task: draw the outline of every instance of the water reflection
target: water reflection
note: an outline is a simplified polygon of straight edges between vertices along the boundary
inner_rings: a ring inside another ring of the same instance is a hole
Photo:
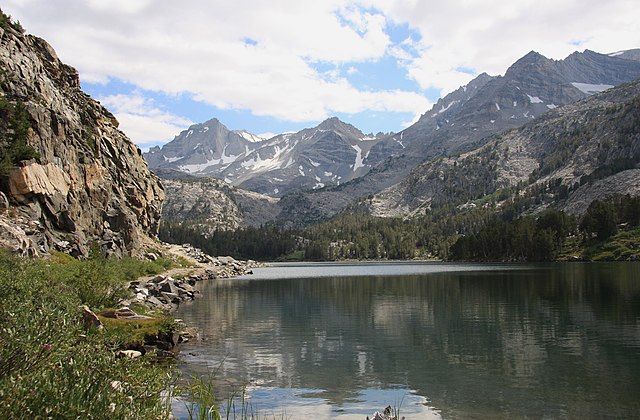
[[[223,280],[207,284],[203,299],[182,308],[179,316],[202,329],[204,341],[183,349],[196,355],[185,357],[185,370],[220,368],[219,375],[251,384],[257,396],[266,390],[298,390],[296,397],[326,400],[334,412],[354,413],[359,403],[366,415],[395,401],[373,406],[374,390],[399,390],[409,396],[409,405],[433,406],[445,417],[543,417],[630,417],[640,412],[637,396],[640,391],[640,270],[637,264],[568,264],[560,265],[489,267],[465,272],[468,267],[441,265],[427,273],[398,276],[384,275],[312,277],[327,266],[306,267],[305,278]],[[357,268],[364,271],[389,273],[387,266]]]

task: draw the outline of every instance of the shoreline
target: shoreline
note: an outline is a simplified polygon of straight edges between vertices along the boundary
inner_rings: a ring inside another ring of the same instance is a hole
[[[188,244],[179,245],[163,244],[166,249],[157,253],[150,252],[145,255],[150,261],[163,256],[185,261],[190,265],[171,269],[156,275],[141,277],[130,282],[128,288],[133,291],[135,297],[128,299],[123,299],[119,302],[119,306],[142,305],[150,311],[155,311],[168,315],[173,314],[178,308],[181,303],[194,300],[201,292],[194,287],[199,283],[208,280],[228,278],[253,274],[252,269],[265,266],[264,264],[251,260],[239,260],[226,256],[213,257]]]

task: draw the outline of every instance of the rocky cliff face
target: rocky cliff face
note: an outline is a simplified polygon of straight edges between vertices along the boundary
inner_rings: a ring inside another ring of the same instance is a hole
[[[8,208],[2,210],[0,228],[4,243],[24,253],[41,253],[53,249],[68,251],[75,255],[86,255],[93,243],[98,243],[105,253],[121,255],[138,252],[157,233],[164,192],[158,178],[151,173],[139,150],[118,128],[118,122],[105,108],[82,92],[77,71],[62,63],[51,46],[44,40],[24,34],[9,23],[0,28],[0,98],[7,107],[19,107],[24,110],[28,127],[24,141],[39,155],[34,159],[13,163],[2,178]],[[2,228],[6,225],[14,227],[14,233]],[[23,244],[16,244],[15,239],[22,240]],[[11,118],[5,112],[3,118]]]
[[[257,227],[263,224],[274,220],[279,212],[278,199],[234,187],[221,180],[210,178],[188,177],[176,172],[165,170],[159,170],[158,174],[163,177],[163,183],[166,193],[166,199],[163,206],[162,217],[163,221],[169,224],[179,224],[207,236],[218,230],[234,230],[244,227]]]

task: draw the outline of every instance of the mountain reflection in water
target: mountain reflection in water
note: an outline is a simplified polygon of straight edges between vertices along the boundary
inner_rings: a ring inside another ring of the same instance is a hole
[[[640,410],[640,269],[638,264],[460,265],[444,264],[387,264],[296,264],[256,270],[256,275],[237,279],[214,281],[203,285],[203,298],[180,309],[178,316],[201,330],[203,341],[183,346],[184,359],[181,368],[189,373],[216,369],[221,391],[225,384],[247,384],[254,408],[261,412],[292,415],[326,412],[337,418],[361,418],[388,405],[401,405],[401,413],[409,418],[428,416],[459,417],[634,417]]]

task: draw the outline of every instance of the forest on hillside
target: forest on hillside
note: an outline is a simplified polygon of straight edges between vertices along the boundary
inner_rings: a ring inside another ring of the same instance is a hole
[[[189,243],[212,255],[227,255],[243,259],[278,260],[331,261],[350,259],[363,260],[404,260],[417,258],[426,259],[430,258],[463,261],[553,261],[559,258],[576,257],[587,260],[595,256],[594,247],[604,244],[622,230],[633,239],[622,248],[632,248],[596,255],[603,259],[634,259],[640,254],[640,197],[617,195],[603,201],[595,200],[582,217],[576,217],[557,210],[550,209],[538,214],[514,218],[513,208],[524,205],[518,201],[512,202],[497,213],[489,206],[459,210],[443,208],[439,212],[410,219],[392,218],[378,218],[364,214],[343,214],[329,221],[301,229],[282,229],[274,225],[228,231],[218,231],[207,237],[189,227],[176,222],[163,221],[159,234],[162,240],[175,243]]]

